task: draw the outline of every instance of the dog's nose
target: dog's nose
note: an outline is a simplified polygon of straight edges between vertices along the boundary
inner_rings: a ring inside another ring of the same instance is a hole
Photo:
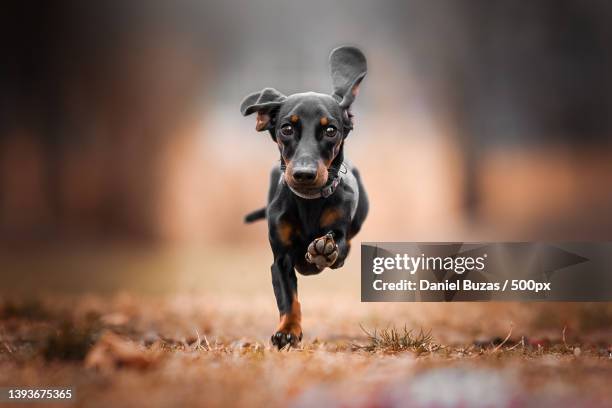
[[[317,173],[316,169],[303,167],[294,169],[292,176],[296,182],[301,183],[308,183],[313,182],[316,178]]]

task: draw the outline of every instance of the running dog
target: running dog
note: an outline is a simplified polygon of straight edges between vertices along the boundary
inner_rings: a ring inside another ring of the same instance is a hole
[[[303,275],[317,274],[327,267],[335,269],[343,265],[350,248],[350,240],[359,232],[368,212],[368,200],[357,169],[348,162],[344,155],[344,143],[353,126],[353,115],[350,110],[367,70],[366,58],[361,51],[353,47],[339,47],[330,53],[330,64],[333,87],[333,94],[309,92],[286,96],[271,87],[249,95],[241,102],[241,113],[245,116],[256,113],[256,131],[269,131],[280,152],[280,164],[272,169],[267,206],[251,213],[244,218],[247,223],[267,217],[269,230],[269,240],[274,258],[271,270],[273,287],[281,321],[271,339],[272,344],[280,349],[284,347],[295,347],[302,340],[301,309],[298,299],[296,271]]]

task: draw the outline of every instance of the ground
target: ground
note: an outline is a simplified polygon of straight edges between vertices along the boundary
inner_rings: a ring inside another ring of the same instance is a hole
[[[154,272],[165,265],[158,257],[133,264],[128,256],[95,262],[85,256],[56,268],[78,270],[82,264],[109,269],[99,286],[109,291],[88,292],[75,287],[73,272],[66,272],[70,283],[63,285],[60,271],[45,279],[52,292],[27,296],[17,290],[2,297],[0,305],[0,386],[72,386],[76,391],[76,406],[108,407],[223,406],[342,406],[373,407],[420,406],[609,406],[611,398],[612,359],[611,340],[612,304],[481,303],[430,304],[420,303],[384,303],[368,304],[359,302],[358,259],[351,260],[345,270],[326,271],[326,275],[300,280],[304,335],[301,348],[277,351],[268,344],[277,319],[267,267],[247,275],[242,273],[266,263],[266,254],[258,251],[230,262],[235,275],[209,276],[174,275],[184,283],[167,292],[137,290],[141,279],[127,270],[148,270],[148,278],[170,285]],[[25,272],[37,261],[6,262],[23,281],[33,277]],[[220,263],[212,258],[227,255],[222,252],[203,253],[213,271]],[[123,284],[123,290],[110,290],[115,279]],[[190,259],[183,254],[175,259]]]

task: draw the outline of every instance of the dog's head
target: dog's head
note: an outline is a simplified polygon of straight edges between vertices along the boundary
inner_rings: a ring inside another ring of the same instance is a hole
[[[353,126],[350,108],[358,93],[360,83],[366,74],[367,66],[365,57],[361,51],[353,47],[341,47],[333,50],[330,56],[330,65],[334,92],[330,95],[311,92],[295,94],[287,96],[270,87],[249,95],[242,102],[241,111],[244,116],[257,113],[256,124],[256,131],[269,131],[273,139],[278,145],[282,160],[286,166],[285,181],[294,188],[321,188],[326,184],[328,177],[328,170],[341,150],[343,142]]]

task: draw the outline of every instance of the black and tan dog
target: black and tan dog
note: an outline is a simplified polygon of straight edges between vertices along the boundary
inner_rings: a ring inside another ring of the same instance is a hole
[[[335,269],[342,266],[349,251],[351,238],[360,230],[368,211],[368,200],[357,170],[345,159],[343,149],[345,139],[354,127],[350,108],[358,92],[359,85],[366,74],[366,60],[362,52],[353,47],[341,47],[332,51],[330,58],[331,73],[334,91],[332,95],[309,92],[286,96],[271,87],[249,95],[242,102],[241,111],[244,116],[257,113],[256,130],[269,132],[280,151],[280,165],[273,168],[267,206],[246,216],[246,223],[267,217],[269,228],[269,239],[275,260],[271,268],[273,287],[280,315],[280,323],[270,341],[279,348],[297,345],[302,337],[300,304],[298,300],[296,270],[303,275],[317,274],[327,267]]]

